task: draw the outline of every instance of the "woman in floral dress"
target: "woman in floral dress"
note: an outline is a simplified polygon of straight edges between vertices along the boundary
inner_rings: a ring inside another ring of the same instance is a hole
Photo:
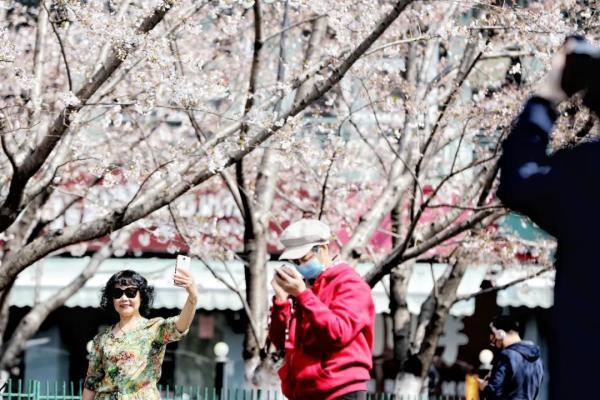
[[[101,304],[104,310],[115,310],[119,316],[119,322],[98,334],[94,339],[84,386],[83,400],[160,400],[160,395],[157,386],[167,343],[179,340],[186,334],[194,317],[197,300],[197,290],[193,276],[186,270],[178,268],[174,278],[175,285],[185,288],[188,294],[187,300],[179,316],[164,319],[160,318],[146,319],[153,299],[153,287],[149,286],[146,279],[134,271],[128,270],[120,271],[111,277],[103,290]]]

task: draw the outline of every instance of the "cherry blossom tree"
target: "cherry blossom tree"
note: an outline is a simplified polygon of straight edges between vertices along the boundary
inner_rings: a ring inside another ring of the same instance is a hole
[[[468,266],[481,261],[514,264],[520,255],[537,252],[534,262],[549,267],[552,244],[526,243],[499,230],[496,221],[507,213],[493,197],[500,146],[521,103],[544,72],[548,60],[567,34],[577,31],[594,36],[591,15],[585,3],[533,3],[527,7],[494,3],[439,3],[413,5],[386,32],[382,44],[373,46],[355,65],[340,84],[325,95],[324,102],[310,107],[318,124],[314,129],[315,135],[302,135],[291,145],[294,149],[280,156],[285,160],[275,165],[246,158],[243,163],[251,163],[255,180],[245,190],[253,193],[245,202],[254,203],[258,218],[265,218],[261,234],[268,235],[267,222],[278,230],[290,221],[307,215],[326,219],[337,231],[341,257],[376,262],[365,278],[372,286],[390,274],[396,357],[399,372],[398,393],[420,392],[451,305],[458,301],[456,289]],[[419,315],[411,317],[407,309],[406,292],[413,262],[433,257],[452,265],[438,283]],[[583,110],[571,121],[582,138],[590,133],[589,119]],[[338,33],[347,31],[348,21],[341,27],[334,24],[340,21],[328,13],[327,27]],[[571,129],[559,129],[557,145],[564,141]],[[269,187],[258,183],[276,175],[279,182]],[[262,302],[266,304],[264,274],[256,287],[263,293]],[[417,318],[417,330],[410,332],[410,318]],[[272,236],[261,241],[277,246],[276,238]],[[246,285],[252,285],[254,277],[247,275]],[[570,18],[563,12],[574,6]],[[252,230],[253,241],[261,236]]]
[[[127,249],[129,237],[139,232],[181,243],[169,250],[188,252],[201,260],[239,258],[245,263],[245,286],[239,287],[225,277],[219,278],[241,298],[247,319],[243,353],[248,381],[263,385],[275,367],[266,338],[268,306],[267,259],[280,248],[276,235],[290,222],[305,215],[325,220],[335,229],[340,258],[374,263],[365,280],[373,286],[389,275],[399,393],[420,392],[445,321],[467,266],[481,259],[512,263],[515,255],[533,247],[503,233],[495,222],[506,213],[493,197],[501,141],[521,103],[543,72],[548,60],[566,34],[576,31],[598,35],[589,3],[571,0],[514,3],[493,1],[435,2],[338,0],[232,1],[122,1],[88,2],[54,0],[27,7],[18,2],[4,2],[0,47],[2,153],[1,157],[0,226],[3,242],[0,269],[0,333],[5,330],[10,288],[19,272],[51,253],[96,251],[85,271],[46,307],[34,309],[2,350],[0,368],[7,368],[46,316],[84,283],[104,258]],[[451,265],[417,316],[411,316],[406,305],[407,285],[415,261],[434,257]],[[588,115],[575,112],[557,136],[557,148],[591,134]],[[539,263],[547,263],[549,249],[536,257]],[[410,318],[417,318],[417,330],[410,331]]]
[[[280,73],[277,82],[268,80],[272,64],[261,71],[245,69],[247,62],[258,63],[259,48],[267,48],[284,35],[276,18],[281,4],[265,2],[265,24],[260,24],[260,2],[122,1],[118,2],[41,1],[33,7],[11,1],[3,3],[2,48],[0,52],[3,85],[2,92],[2,203],[0,207],[0,229],[4,241],[0,279],[3,315],[7,314],[9,291],[18,273],[45,256],[69,249],[78,251],[93,239],[112,237],[121,229],[153,229],[156,234],[167,235],[174,233],[177,224],[165,225],[165,221],[177,220],[186,200],[198,193],[195,188],[217,175],[230,184],[228,169],[283,128],[293,132],[305,109],[338,83],[350,68],[396,19],[410,1],[390,2],[370,15],[350,48],[331,48],[325,61],[290,68],[286,79]],[[289,25],[284,30],[300,27],[318,19],[319,4],[294,4],[295,26]],[[2,362],[7,367],[35,329],[17,330]],[[254,8],[256,25],[271,35],[248,40],[249,18]],[[230,189],[236,201],[246,197],[240,178]],[[37,323],[62,302],[57,301],[24,324]],[[255,48],[253,57],[246,57],[248,48]],[[99,260],[92,260],[90,268],[97,266]]]

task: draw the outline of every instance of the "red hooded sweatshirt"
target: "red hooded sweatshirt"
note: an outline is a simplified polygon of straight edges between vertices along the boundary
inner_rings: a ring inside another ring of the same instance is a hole
[[[292,301],[278,301],[275,297],[273,301],[269,331],[270,340],[279,349],[285,349],[285,358],[283,366],[279,371],[284,395],[290,400],[303,399],[328,400],[353,392],[366,390],[372,366],[372,357],[375,311],[370,288],[349,264],[341,263],[324,270],[315,281],[311,288],[305,290]]]

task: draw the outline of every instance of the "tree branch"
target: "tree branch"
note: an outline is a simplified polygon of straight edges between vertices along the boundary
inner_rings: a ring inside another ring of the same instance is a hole
[[[365,53],[363,57],[365,57],[385,49],[391,47],[399,45],[412,43],[420,41],[425,41],[430,40],[436,38],[440,38],[441,36],[437,34],[432,35],[422,35],[417,37],[404,39],[391,42],[385,44],[375,48],[370,51]]]
[[[63,42],[57,29],[54,22],[50,19],[48,19],[52,28],[60,48],[67,76],[69,89],[72,93],[73,86],[71,74],[69,65],[66,54],[65,48]],[[47,14],[50,14],[44,1],[41,2]]]
[[[362,140],[371,150],[377,159],[381,167],[383,172],[387,175],[388,171],[383,160],[373,145],[369,142],[367,138],[360,130],[357,124],[350,117],[349,122],[354,128],[359,136]],[[340,127],[341,129],[341,125],[340,123]],[[340,128],[338,131],[339,132]]]
[[[441,124],[449,105],[455,98],[458,92],[483,53],[479,53],[466,69],[466,71],[463,71],[465,65],[467,65],[471,50],[475,48],[476,43],[475,39],[471,39],[467,44],[457,79],[452,90],[440,108],[436,121],[427,139],[421,149],[421,154],[415,166],[415,181],[412,192],[413,196],[413,202],[415,202],[417,197],[416,193],[418,178],[420,175],[423,162],[424,162],[426,153],[434,138]]]
[[[295,207],[299,210],[306,214],[316,215],[318,210],[314,209],[309,209],[307,208],[303,205],[293,198],[287,195],[282,191],[276,187],[275,192],[278,197]]]
[[[521,278],[516,279],[512,281],[502,285],[490,287],[471,294],[457,297],[454,302],[465,301],[479,296],[498,292],[513,286],[541,275],[547,272],[554,270],[554,266],[549,266],[538,271],[527,275]]]
[[[462,222],[450,226],[419,244],[409,248],[404,251],[401,246],[394,248],[386,258],[378,263],[362,277],[372,288],[386,275],[390,272],[393,267],[405,261],[415,258],[438,245],[455,236],[471,228],[478,223],[489,217],[498,218],[504,214],[502,212],[491,210],[486,210],[473,214]]]
[[[33,336],[50,313],[62,305],[73,295],[84,286],[87,281],[96,273],[102,262],[112,255],[112,240],[95,253],[81,273],[66,286],[61,289],[51,297],[33,307],[21,321],[13,333],[4,350],[0,359],[0,370],[11,367],[25,347],[27,340]]]
[[[8,195],[0,208],[0,232],[4,232],[15,220],[22,207],[21,203],[23,192],[30,178],[39,170],[58,143],[68,130],[73,117],[85,103],[124,61],[125,57],[113,50],[106,64],[95,73],[90,79],[76,94],[79,104],[72,104],[65,107],[53,122],[39,145],[27,157],[14,173],[11,181]],[[155,27],[164,17],[176,0],[164,0],[162,4],[156,8],[152,14],[144,19],[138,29],[141,34],[147,33]]]
[[[326,15],[316,15],[316,16],[297,22],[286,27],[281,29],[281,30],[270,35],[262,39],[262,44],[264,44],[272,39],[273,39],[281,35],[294,28],[307,23],[312,22],[313,22],[322,18],[326,18],[328,16]]]
[[[98,102],[113,92],[117,85],[130,73],[134,70],[146,60],[148,56],[144,55],[131,64],[131,66],[124,68],[115,75],[108,80],[104,86],[103,91],[95,94],[93,99],[94,102]],[[203,1],[190,7],[187,12],[183,13],[183,17],[177,20],[176,24],[165,32],[161,37],[168,37],[172,35],[192,17],[206,5],[208,4],[208,1]]]
[[[140,185],[138,189],[132,198],[131,198],[123,209],[123,212],[127,210],[130,206],[138,197],[145,185],[151,178],[154,174],[155,174],[161,169],[174,162],[171,160],[157,166],[151,173],[146,176]]]
[[[326,199],[327,187],[330,174],[332,168],[336,159],[337,151],[334,151],[331,158],[329,165],[327,169],[321,192],[321,198],[318,216],[318,218],[320,221],[323,215]]]
[[[452,266],[449,274],[441,288],[438,299],[435,303],[435,309],[426,327],[424,337],[417,356],[420,362],[421,368],[420,374],[421,379],[425,377],[432,359],[444,326],[452,305],[456,296],[457,289],[467,268],[468,264],[465,257],[459,257],[457,262]]]
[[[110,48],[111,41],[106,41],[97,57],[95,64],[97,65],[93,72],[96,72],[102,66],[102,62],[106,57]],[[119,22],[127,11],[128,8],[131,3],[131,0],[122,0],[116,15],[115,18]]]
[[[159,184],[155,189],[150,191],[127,209],[124,215],[120,215],[118,210],[114,210],[99,218],[80,225],[49,233],[46,237],[37,239],[23,248],[0,267],[0,290],[4,289],[11,278],[40,258],[55,250],[76,242],[88,240],[99,237],[129,224],[168,204],[195,186],[205,181],[217,173],[214,169],[206,168],[193,174],[189,180],[182,181],[168,188],[168,193],[165,183]],[[380,37],[411,1],[403,0],[396,3],[391,11],[385,15],[377,26],[338,67],[334,69],[329,77],[322,82],[316,84],[310,92],[281,116],[280,120],[286,121],[290,117],[295,116],[338,83],[351,67],[376,39]],[[260,130],[251,139],[245,148],[232,152],[227,161],[223,163],[222,168],[226,168],[239,160],[277,132],[283,125],[275,121],[269,128]],[[188,163],[188,168],[194,165],[195,160]]]
[[[0,139],[2,148],[11,166],[14,174],[18,167],[14,156],[8,147],[8,145],[6,142],[5,127],[6,121],[4,117],[0,115]]]
[[[29,124],[32,128],[37,123],[35,122],[39,117],[41,106],[41,94],[43,85],[45,53],[47,49],[46,41],[47,27],[49,16],[43,0],[42,1],[43,7],[38,7],[38,14],[37,19],[35,45],[33,59],[34,60],[33,69],[34,78],[31,93],[31,100],[32,108],[28,114]],[[12,171],[16,171],[15,167]]]
[[[262,22],[260,0],[256,0],[253,5],[254,27],[254,33],[253,52],[249,80],[248,92],[246,96],[243,113],[244,117],[248,115],[254,104],[255,95],[258,72],[260,67],[260,57],[262,45]],[[242,158],[235,165],[235,174],[241,202],[244,218],[244,243],[250,238],[255,236],[255,231],[257,222],[252,209],[251,200],[245,182],[244,166]],[[239,140],[242,149],[246,146],[246,138],[249,127],[243,120],[240,127]]]

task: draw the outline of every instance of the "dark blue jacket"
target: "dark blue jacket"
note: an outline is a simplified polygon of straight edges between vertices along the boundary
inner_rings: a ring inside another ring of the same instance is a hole
[[[503,154],[500,160],[501,174],[497,195],[507,206],[530,217],[538,225],[557,238],[558,243],[556,266],[555,294],[553,312],[552,334],[548,336],[550,340],[550,372],[549,379],[552,399],[566,399],[587,398],[599,377],[600,343],[600,293],[598,286],[600,275],[600,142],[597,138],[574,147],[566,148],[549,155],[547,147],[557,114],[546,100],[534,97],[529,100],[515,121],[510,134],[503,144]]]
[[[486,400],[534,400],[538,394],[539,388],[543,378],[543,368],[540,356],[540,351],[539,347],[529,342],[520,342],[503,349],[496,358],[488,383],[483,393]]]

